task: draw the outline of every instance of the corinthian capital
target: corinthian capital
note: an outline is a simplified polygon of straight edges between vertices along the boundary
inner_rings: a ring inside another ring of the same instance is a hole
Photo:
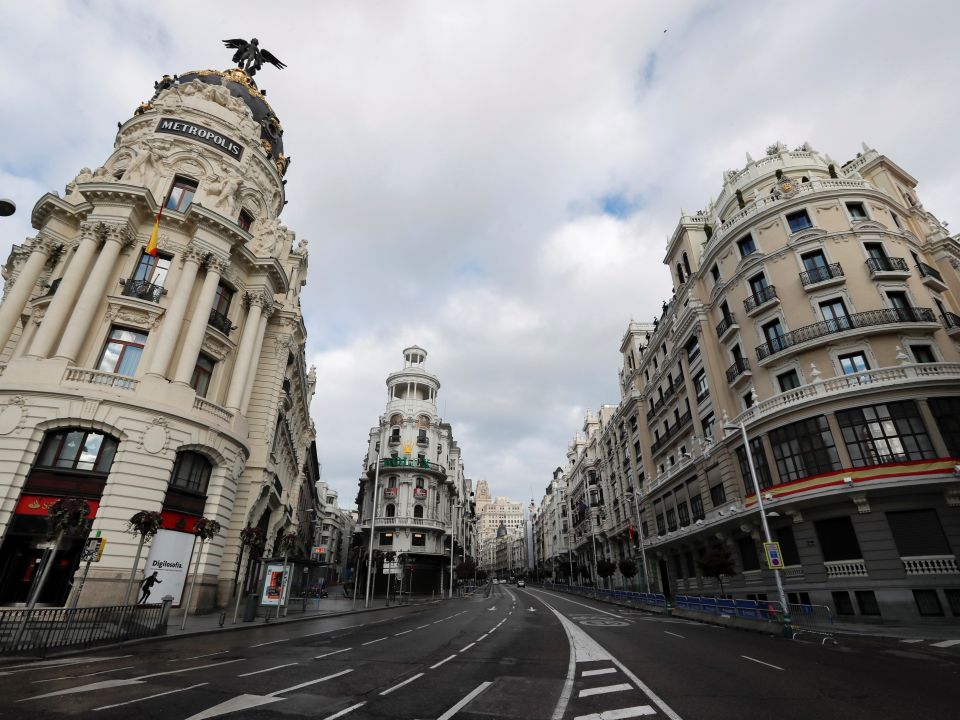
[[[207,272],[215,272],[219,275],[222,276],[230,269],[231,265],[229,258],[215,253],[208,254],[208,257],[206,263]]]
[[[57,239],[40,235],[35,240],[32,248],[34,252],[38,252],[46,256],[58,254],[63,249],[63,244]]]
[[[108,225],[104,225],[104,241],[115,241],[124,249],[132,246],[136,239],[136,236],[127,225],[112,224]]]
[[[265,290],[256,290],[245,293],[244,300],[245,304],[249,307],[257,306],[261,308],[262,314],[268,316],[274,311],[274,302],[272,296]]]

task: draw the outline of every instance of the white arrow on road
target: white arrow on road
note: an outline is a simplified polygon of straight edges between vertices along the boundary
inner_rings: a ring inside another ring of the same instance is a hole
[[[350,673],[353,669],[348,669],[343,671],[317,679],[309,681],[265,695],[242,694],[192,716],[187,720],[203,720],[280,701],[287,698],[277,697],[304,687],[322,682]]]
[[[493,606],[488,608],[488,611],[494,611],[496,610],[496,606]]]

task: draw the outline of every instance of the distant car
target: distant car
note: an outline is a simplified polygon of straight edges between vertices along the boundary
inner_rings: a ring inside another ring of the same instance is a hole
[[[496,578],[495,578],[492,580],[492,584],[497,585],[495,584],[499,584],[499,580]]]
[[[525,587],[525,580],[521,579],[520,578],[517,582],[517,586],[518,588]]]

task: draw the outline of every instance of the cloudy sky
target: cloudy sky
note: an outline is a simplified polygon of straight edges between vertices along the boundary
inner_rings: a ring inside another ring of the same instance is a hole
[[[384,376],[401,365],[401,348],[415,342],[429,350],[428,367],[441,378],[440,411],[453,424],[471,478],[488,480],[493,492],[526,501],[539,496],[588,409],[617,402],[618,345],[629,319],[649,321],[670,289],[661,254],[682,208],[695,211],[720,192],[722,171],[743,166],[745,151],[759,157],[775,139],[796,147],[804,141],[842,161],[854,156],[864,139],[919,177],[922,200],[939,217],[959,222],[960,74],[955,33],[960,23],[960,2],[694,2],[477,0],[473,2],[328,0],[305,2],[32,2],[9,3],[0,26],[3,100],[0,104],[0,195],[16,199],[18,215],[0,221],[0,256],[30,233],[29,210],[43,192],[62,189],[82,166],[96,167],[110,154],[117,121],[126,120],[162,74],[230,65],[220,38],[253,36],[290,66],[281,72],[268,67],[257,77],[282,121],[291,164],[285,222],[310,244],[310,273],[304,306],[309,334],[308,360],[318,367],[319,387],[313,405],[324,479],[339,490],[343,505],[352,504],[368,431],[385,407]]]

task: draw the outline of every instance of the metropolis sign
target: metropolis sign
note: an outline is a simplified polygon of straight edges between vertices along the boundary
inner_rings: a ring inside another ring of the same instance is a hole
[[[171,118],[161,118],[155,132],[174,134],[189,137],[198,141],[216,148],[237,160],[241,159],[244,149],[240,144],[208,128],[188,122]]]

